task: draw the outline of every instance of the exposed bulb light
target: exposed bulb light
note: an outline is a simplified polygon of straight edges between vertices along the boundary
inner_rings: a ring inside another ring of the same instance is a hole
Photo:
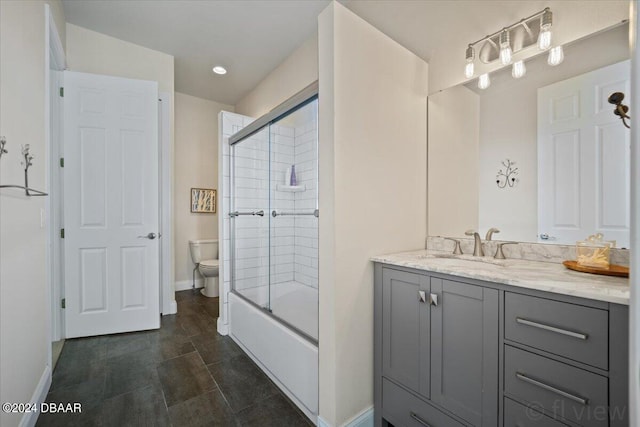
[[[503,65],[507,65],[511,63],[512,59],[512,50],[510,44],[510,38],[508,30],[503,30],[500,35],[500,60]]]
[[[538,37],[538,46],[540,50],[546,50],[550,48],[551,44],[551,38],[552,16],[552,12],[549,10],[545,10],[541,18],[540,31]]]
[[[554,66],[556,66],[563,62],[564,58],[564,55],[562,46],[556,46],[549,51],[548,61],[547,61],[549,65]]]
[[[475,54],[474,49],[472,46],[468,46],[467,50],[466,51],[466,59],[467,63],[465,67],[465,77],[468,79],[474,76],[474,60]]]
[[[483,89],[483,90],[488,88],[490,85],[490,81],[489,74],[485,73],[485,74],[480,75],[478,81],[478,88]]]
[[[212,71],[217,74],[222,75],[226,74],[227,72],[227,71],[224,67],[220,66],[217,66],[213,67]]]
[[[523,77],[526,73],[526,68],[524,63],[525,62],[521,60],[514,63],[512,69],[512,77],[516,79]]]

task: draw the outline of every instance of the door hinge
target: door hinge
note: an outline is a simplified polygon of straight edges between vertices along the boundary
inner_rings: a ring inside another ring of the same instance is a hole
[[[63,228],[61,229],[60,230],[60,237],[64,239],[65,237],[65,229]]]
[[[61,300],[61,308],[64,309],[66,308],[66,299],[64,298],[62,299]]]
[[[59,90],[59,95],[60,97],[64,97],[64,87],[60,87]]]
[[[60,167],[64,167],[64,158],[60,158],[59,161]]]

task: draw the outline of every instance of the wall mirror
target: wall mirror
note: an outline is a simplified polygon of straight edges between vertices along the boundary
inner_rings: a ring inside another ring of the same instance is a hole
[[[625,22],[564,46],[564,62],[550,67],[545,52],[526,61],[526,75],[514,79],[511,65],[491,74],[491,85],[482,91],[476,79],[429,96],[428,229],[430,235],[464,237],[465,230],[476,229],[483,235],[492,226],[501,230],[494,239],[529,242],[571,244],[597,232],[603,233],[606,240],[616,240],[618,248],[629,248],[630,204],[630,133],[613,113],[614,106],[608,103],[608,96],[617,91],[630,95],[630,73],[628,23]]]

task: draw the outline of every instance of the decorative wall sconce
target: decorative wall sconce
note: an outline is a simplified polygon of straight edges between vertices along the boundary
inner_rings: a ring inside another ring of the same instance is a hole
[[[562,46],[556,46],[552,48],[552,30],[553,16],[550,8],[546,8],[534,14],[491,34],[468,45],[465,54],[466,61],[465,70],[465,76],[468,80],[474,76],[476,59],[488,64],[499,59],[502,65],[506,66],[512,63],[514,53],[537,43],[538,48],[544,51],[549,49],[548,64],[555,67],[564,61],[564,55]],[[513,78],[522,78],[526,72],[525,64],[521,59],[513,64],[512,73]],[[480,76],[478,83],[479,89],[486,89],[490,84],[489,74],[485,73]]]
[[[614,110],[614,114],[618,116],[622,121],[625,127],[630,128],[630,126],[626,120],[631,118],[627,114],[630,108],[626,105],[622,104],[625,96],[623,92],[615,92],[609,96],[608,101],[611,104],[616,105],[616,108]]]
[[[496,176],[496,183],[499,188],[513,187],[520,181],[517,177],[519,173],[517,167],[515,167],[516,162],[510,160],[510,159],[506,159],[501,162],[504,168],[500,168]]]

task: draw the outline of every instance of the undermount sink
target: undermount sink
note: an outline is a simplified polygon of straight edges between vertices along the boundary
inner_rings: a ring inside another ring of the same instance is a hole
[[[504,267],[508,265],[508,260],[496,259],[488,257],[482,257],[470,255],[458,255],[445,253],[429,254],[423,256],[423,258],[451,259],[453,260],[466,261],[488,264],[500,266]]]

